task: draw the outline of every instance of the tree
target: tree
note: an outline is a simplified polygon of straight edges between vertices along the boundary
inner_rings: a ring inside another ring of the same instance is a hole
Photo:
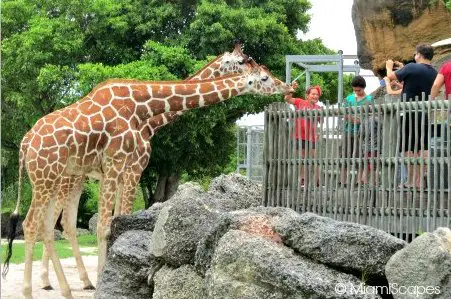
[[[241,0],[168,1],[104,0],[99,1],[69,0],[40,1],[34,0],[4,0],[2,12],[2,28],[3,34],[2,59],[2,168],[4,175],[4,186],[14,184],[17,177],[17,152],[22,136],[43,115],[74,102],[87,93],[102,80],[113,77],[152,80],[168,80],[183,79],[206,63],[211,57],[230,50],[234,39],[239,38],[245,42],[245,52],[253,57],[260,63],[265,64],[279,77],[284,73],[284,54],[320,54],[331,53],[320,40],[302,41],[296,39],[297,30],[306,31],[309,19],[307,12],[311,4],[306,0],[270,0],[263,1]],[[219,174],[229,161],[230,154],[234,151],[234,125],[236,120],[246,113],[260,112],[271,102],[283,100],[281,96],[268,97],[242,96],[213,107],[188,112],[177,121],[161,130],[153,140],[153,151],[150,164],[142,180],[145,192],[151,197],[148,202],[166,199],[177,184],[182,173],[187,173],[194,177]]]

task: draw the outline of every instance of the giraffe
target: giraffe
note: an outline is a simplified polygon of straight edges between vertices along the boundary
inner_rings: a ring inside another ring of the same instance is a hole
[[[85,175],[96,176],[99,172],[103,173],[99,203],[98,239],[99,247],[99,263],[98,270],[102,270],[105,256],[107,229],[111,220],[111,212],[117,187],[129,159],[137,147],[139,128],[147,119],[162,113],[184,111],[218,103],[234,96],[250,93],[264,95],[291,93],[294,89],[274,77],[265,69],[254,64],[251,70],[243,74],[227,76],[212,80],[196,82],[176,82],[172,81],[152,82],[128,80],[109,80],[99,85],[83,99],[69,106],[44,117],[44,125],[37,130],[30,144],[24,161],[33,187],[33,199],[23,224],[25,239],[25,264],[23,294],[26,298],[31,298],[31,268],[33,247],[42,224],[44,243],[52,261],[64,297],[71,298],[71,292],[64,274],[59,260],[53,247],[53,218],[55,186],[59,186],[61,178],[66,175]]]
[[[82,192],[83,176],[67,176],[61,180],[59,191],[55,203],[54,220],[57,220],[62,211],[61,223],[63,227],[66,237],[69,241],[75,258],[78,271],[84,289],[95,289],[89,278],[82,259],[76,237],[76,230],[77,210],[80,197]],[[118,194],[116,198],[115,211],[114,215],[127,215],[131,213],[133,203],[136,193],[136,189],[143,171],[145,170],[149,161],[151,153],[151,148],[150,144],[143,146],[146,150],[136,151],[140,154],[133,154],[134,160],[125,171],[123,181],[119,186]],[[242,73],[251,68],[247,55],[243,54],[240,41],[235,41],[235,45],[234,49],[231,53],[227,52],[218,56],[207,64],[197,72],[185,80],[198,81],[216,78],[226,74],[237,73]],[[152,128],[152,132],[149,136],[149,140],[159,128],[175,120],[181,113],[176,114],[169,112],[150,119],[147,125]],[[50,284],[49,277],[49,257],[44,246],[41,267],[41,284],[42,288],[48,290],[53,289]],[[28,147],[29,141],[34,134],[31,130],[24,136],[21,146],[20,157],[24,156]]]

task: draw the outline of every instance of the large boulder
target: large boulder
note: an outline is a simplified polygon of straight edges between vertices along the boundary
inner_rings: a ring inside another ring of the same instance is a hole
[[[97,229],[98,213],[95,213],[90,219],[88,223],[89,231],[92,233],[90,234],[96,235],[97,233]]]
[[[389,58],[401,61],[406,61],[413,60],[413,54],[415,50],[415,46],[420,43],[433,43],[450,37],[451,27],[451,12],[444,5],[443,0],[432,1],[428,0],[410,1],[412,0],[380,0],[376,1],[358,0],[354,0],[352,11],[352,16],[357,42],[357,52],[361,66],[382,75],[385,69],[385,61]]]
[[[285,218],[275,223],[275,229],[283,238],[285,244],[301,254],[314,260],[330,266],[348,273],[353,273],[359,276],[365,276],[369,283],[373,280],[377,282],[385,277],[385,266],[392,255],[406,246],[406,242],[391,235],[385,232],[372,227],[349,222],[340,222],[327,217],[322,217],[312,213],[305,213],[289,218]]]
[[[199,276],[191,265],[185,265],[176,269],[166,266],[162,267],[154,276],[154,291],[152,299],[198,299],[207,297],[203,278]]]
[[[381,298],[376,294],[370,294],[352,293],[362,284],[354,275],[345,274],[295,254],[293,250],[263,237],[253,235],[243,231],[231,230],[220,239],[211,263],[211,268],[207,271],[206,280],[208,298],[235,299],[265,299],[270,298],[274,299],[301,298]]]
[[[448,228],[439,228],[432,233],[425,233],[416,238],[407,246],[392,256],[386,266],[386,273],[388,281],[392,285],[398,286],[399,292],[393,293],[394,299],[401,298],[451,298],[451,230]],[[400,286],[409,287],[409,289],[401,289]]]
[[[152,289],[147,283],[149,275],[159,263],[150,255],[149,247],[151,232],[139,230],[134,230],[123,233],[110,248],[103,271],[100,275],[94,297],[98,299],[123,298],[136,299],[152,297]]]
[[[162,208],[159,212],[152,237],[150,248],[153,255],[160,258],[165,262],[174,267],[178,267],[184,264],[194,264],[194,257],[198,243],[205,235],[221,213],[258,206],[261,204],[261,189],[259,185],[251,182],[243,176],[234,174],[226,176],[221,176],[213,181],[209,191],[205,193],[198,185],[190,185],[184,186],[178,190],[172,198],[162,204]]]

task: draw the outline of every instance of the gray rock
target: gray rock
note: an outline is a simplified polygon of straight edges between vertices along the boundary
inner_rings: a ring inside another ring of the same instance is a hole
[[[215,219],[220,214],[212,207],[212,202],[205,194],[201,193],[194,198],[178,198],[177,202],[171,201],[172,205],[166,205],[159,214],[152,237],[150,248],[151,253],[156,257],[160,257],[164,262],[176,267],[186,264],[194,264],[194,256],[198,242],[203,237],[209,226],[211,226]]]
[[[239,210],[262,205],[262,198],[263,192],[261,184],[253,182],[246,177],[236,173],[232,173],[227,175],[221,175],[213,179],[209,188],[209,193],[216,194],[220,194],[229,199],[231,207],[227,210]]]
[[[88,223],[89,231],[94,235],[98,234],[97,233],[97,225],[98,213],[95,213],[90,219]]]
[[[152,294],[152,290],[147,283],[148,276],[157,262],[153,258],[149,251],[149,246],[151,233],[147,231],[134,230],[126,232],[119,237],[109,250],[104,268],[98,280],[97,287],[94,297],[99,299],[120,298],[151,298]]]
[[[148,209],[131,215],[123,215],[117,216],[112,218],[110,234],[108,241],[108,248],[112,247],[111,246],[120,235],[127,231],[136,230],[153,231],[156,220],[161,209],[162,205],[157,203]]]
[[[54,240],[61,240],[63,239],[63,235],[62,232],[56,229],[54,229]]]
[[[77,227],[76,234],[78,236],[92,235],[91,234],[91,233],[88,229],[78,228]]]
[[[195,272],[193,267],[189,265],[185,265],[175,269],[165,266],[156,273],[154,279],[154,288],[153,299],[198,299],[205,298],[206,294],[204,280]]]
[[[352,288],[358,289],[361,283],[357,278],[351,275],[342,273],[295,254],[291,249],[259,236],[254,236],[242,231],[231,230],[224,235],[219,242],[212,260],[211,268],[207,271],[206,280],[208,298],[235,299],[269,299],[322,298],[381,298],[377,295],[352,293]]]
[[[407,292],[405,289],[403,294],[398,293],[393,295],[395,299],[400,298],[451,298],[451,230],[448,228],[439,228],[432,233],[425,233],[416,238],[407,246],[393,255],[388,262],[386,266],[386,273],[389,283],[407,287],[416,286],[422,294],[417,294],[411,289]],[[435,289],[424,290],[428,287]]]
[[[275,229],[282,237],[284,244],[292,248],[296,251],[305,256],[324,264],[341,269],[349,273],[354,273],[359,276],[365,276],[370,282],[374,279],[377,281],[385,276],[385,265],[393,254],[405,246],[406,242],[394,237],[387,233],[372,227],[353,223],[336,221],[330,218],[322,217],[312,213],[305,213],[301,215],[291,214],[294,217],[287,217],[279,218],[275,225]]]
[[[285,217],[290,219],[300,215],[290,208],[255,207],[244,210],[234,211],[222,214],[216,219],[215,224],[211,226],[203,239],[198,244],[195,256],[195,266],[198,273],[204,275],[210,265],[211,260],[214,254],[216,246],[224,234],[230,230],[242,230],[255,235],[263,236],[273,241],[281,243],[282,241],[278,233],[274,231],[273,226],[277,218]]]

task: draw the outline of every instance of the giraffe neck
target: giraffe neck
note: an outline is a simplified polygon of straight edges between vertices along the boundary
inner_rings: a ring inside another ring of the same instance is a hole
[[[139,130],[143,139],[148,140],[153,137],[157,131],[167,124],[172,122],[179,117],[183,113],[180,111],[175,111],[177,112],[170,111],[172,112],[166,112],[150,118],[144,122],[141,126]]]
[[[194,74],[185,79],[185,81],[192,81],[206,80],[221,75],[220,70],[221,60],[223,56],[223,54],[218,56],[207,64],[204,67]]]

